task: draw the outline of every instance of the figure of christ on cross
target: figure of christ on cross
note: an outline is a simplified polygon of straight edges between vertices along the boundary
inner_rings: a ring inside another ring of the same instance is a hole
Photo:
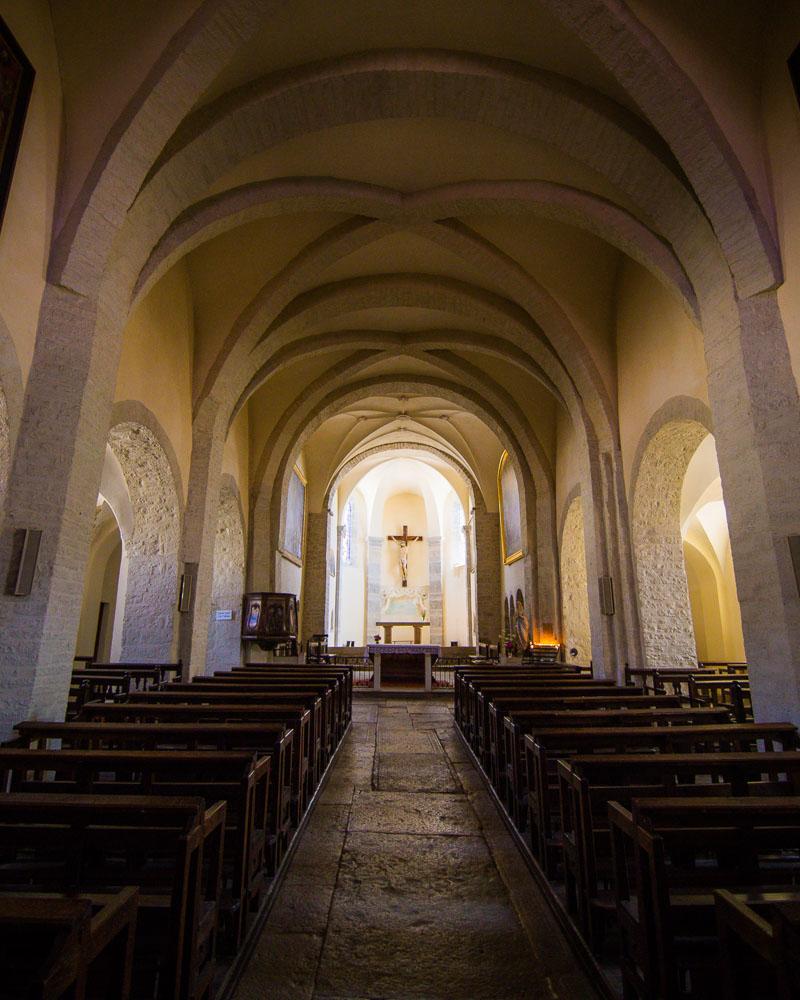
[[[412,536],[408,535],[408,526],[403,524],[403,534],[386,536],[388,540],[396,542],[399,546],[400,552],[400,567],[403,588],[408,586],[408,547],[410,543],[423,540],[423,536]]]

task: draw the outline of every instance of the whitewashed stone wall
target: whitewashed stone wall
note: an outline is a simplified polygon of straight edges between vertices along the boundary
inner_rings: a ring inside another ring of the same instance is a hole
[[[683,552],[680,521],[681,492],[688,462],[709,431],[698,422],[682,420],[668,423],[655,433],[644,450],[634,485],[632,523],[641,622],[647,665],[652,666],[690,666],[696,663],[697,655]]]
[[[376,627],[375,623],[381,616],[381,566],[384,540],[382,536],[369,536],[367,542],[367,608],[366,641],[372,643],[374,634],[378,634],[382,631]],[[344,602],[348,600],[348,595],[341,592],[340,601]]]
[[[560,563],[562,598],[563,636],[567,662],[588,663],[592,657],[591,633],[583,511],[581,497],[577,495],[569,505],[563,524],[561,540]],[[577,650],[577,657],[572,657],[569,651],[573,648]]]
[[[435,645],[441,645],[443,638],[443,602],[442,579],[442,538],[438,536],[429,536],[428,541],[429,583],[429,604],[430,642]]]
[[[215,544],[211,607],[206,663],[206,673],[211,674],[216,670],[229,668],[240,663],[242,658],[241,639],[241,607],[244,588],[245,558],[244,532],[238,498],[233,489],[226,485],[221,489]],[[232,620],[216,620],[217,610],[234,612]]]
[[[126,422],[115,425],[109,433],[108,442],[121,467],[129,495],[133,517],[133,530],[124,538],[125,588],[123,626],[119,655],[121,660],[144,661],[167,661],[173,658],[173,630],[177,596],[180,525],[178,496],[169,460],[152,431],[138,423]]]

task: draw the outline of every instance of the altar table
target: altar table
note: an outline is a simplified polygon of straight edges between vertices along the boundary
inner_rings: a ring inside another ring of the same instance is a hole
[[[391,682],[407,684],[408,686],[423,685],[426,691],[432,690],[432,668],[440,652],[440,647],[431,645],[411,644],[372,644],[367,646],[366,651],[373,665],[373,687],[377,690]]]
[[[414,631],[414,645],[421,645],[421,631],[423,627],[429,627],[431,622],[421,621],[412,622],[394,621],[391,622],[379,621],[374,624],[384,630],[384,644],[392,644],[392,631],[394,627],[411,627]]]

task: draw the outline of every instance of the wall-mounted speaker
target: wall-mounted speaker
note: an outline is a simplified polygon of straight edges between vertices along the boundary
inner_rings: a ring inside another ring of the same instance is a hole
[[[186,613],[192,609],[193,605],[196,581],[198,568],[198,564],[193,562],[188,562],[184,564],[184,571],[181,578],[178,608],[179,612]]]
[[[15,596],[27,596],[31,593],[33,581],[36,569],[41,541],[42,531],[38,529],[16,529],[13,536],[12,555],[6,585],[6,593]]]
[[[611,576],[602,576],[598,578],[601,613],[608,616],[614,615],[615,609],[613,582]]]

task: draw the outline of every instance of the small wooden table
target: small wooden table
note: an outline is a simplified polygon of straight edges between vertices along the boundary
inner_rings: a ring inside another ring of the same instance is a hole
[[[423,627],[429,627],[431,623],[426,621],[416,622],[404,622],[400,621],[386,622],[379,621],[374,624],[384,629],[384,643],[388,645],[392,643],[392,631],[394,627],[411,627],[414,631],[414,645],[420,645],[422,641],[421,631]]]

